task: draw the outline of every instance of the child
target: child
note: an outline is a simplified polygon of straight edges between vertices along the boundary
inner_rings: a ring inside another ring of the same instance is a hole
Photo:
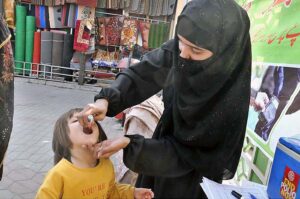
[[[83,145],[95,144],[104,140],[107,138],[99,123],[95,122],[92,123],[90,134],[84,133],[83,128],[79,123],[77,118],[78,114],[83,109],[72,109],[60,117],[55,124],[52,146],[55,154],[54,159],[55,166],[49,171],[43,183],[37,193],[36,199],[49,199],[68,198],[77,199],[81,198],[96,199],[116,198],[133,199],[151,198],[154,196],[152,191],[149,189],[139,188],[135,188],[129,185],[121,184],[117,184],[115,181],[115,176],[112,163],[109,159],[100,159],[98,160],[91,150],[89,150]]]

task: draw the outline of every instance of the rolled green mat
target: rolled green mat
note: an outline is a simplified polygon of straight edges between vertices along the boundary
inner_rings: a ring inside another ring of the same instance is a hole
[[[26,17],[26,8],[22,6],[18,5],[16,7],[16,28],[15,47],[15,61],[19,61],[24,62],[25,58],[25,35]],[[20,63],[16,62],[15,67],[15,71],[20,74],[22,74],[23,63]]]
[[[25,62],[32,62],[33,54],[34,35],[35,29],[35,17],[31,16],[26,16],[26,32],[25,47],[26,45],[25,52]],[[31,71],[31,64],[27,63],[26,65],[25,63],[25,74],[29,74]]]

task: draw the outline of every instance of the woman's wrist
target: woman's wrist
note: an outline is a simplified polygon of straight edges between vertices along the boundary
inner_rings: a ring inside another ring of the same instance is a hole
[[[108,100],[109,99],[103,98],[99,99],[98,98],[95,102],[96,106],[98,104],[105,105],[107,108],[109,103]]]
[[[130,138],[126,137],[121,138],[123,139],[124,146],[123,144],[124,147],[122,148],[126,148],[130,142]]]

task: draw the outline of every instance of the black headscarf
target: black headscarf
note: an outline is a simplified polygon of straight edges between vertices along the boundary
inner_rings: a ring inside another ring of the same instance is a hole
[[[180,35],[192,43],[202,48],[208,49],[213,52],[213,56],[207,60],[199,61],[184,60],[179,57],[179,51],[178,46],[175,46],[177,56],[174,56],[173,80],[174,82],[172,102],[172,110],[174,134],[178,141],[187,145],[200,148],[198,155],[200,156],[207,151],[207,157],[197,157],[193,155],[187,155],[188,151],[178,150],[189,163],[202,170],[203,164],[219,164],[212,168],[217,168],[221,174],[225,179],[232,177],[236,169],[240,155],[246,128],[247,117],[249,105],[250,95],[251,59],[251,48],[249,32],[250,23],[246,12],[232,0],[194,0],[187,4],[179,17],[176,29],[176,33]],[[175,45],[178,45],[178,38],[176,34],[175,39]]]

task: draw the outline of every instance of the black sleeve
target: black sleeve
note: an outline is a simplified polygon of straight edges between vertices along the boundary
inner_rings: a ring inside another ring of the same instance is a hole
[[[110,88],[103,88],[99,94],[95,96],[94,100],[104,98],[108,100],[109,104],[107,116],[113,116],[117,114],[123,110],[129,107],[137,104],[145,100],[153,95],[159,91],[164,87],[169,72],[171,67],[172,53],[169,51],[162,48],[158,48],[150,52],[145,55],[142,61],[130,67],[123,72],[121,72],[117,75],[117,79],[113,82]]]
[[[130,138],[130,144],[124,149],[124,153],[123,160],[126,166],[130,169],[138,173],[151,176],[170,177],[176,177],[184,175],[194,170],[205,172],[209,176],[218,175],[217,165],[215,165],[215,161],[210,161],[213,159],[207,157],[212,156],[216,155],[214,150],[202,149],[198,147],[190,147],[182,144],[177,141],[174,137],[170,136],[158,139],[146,139],[142,136],[138,135],[125,135]],[[193,161],[190,157],[194,157],[198,159],[197,161]]]

